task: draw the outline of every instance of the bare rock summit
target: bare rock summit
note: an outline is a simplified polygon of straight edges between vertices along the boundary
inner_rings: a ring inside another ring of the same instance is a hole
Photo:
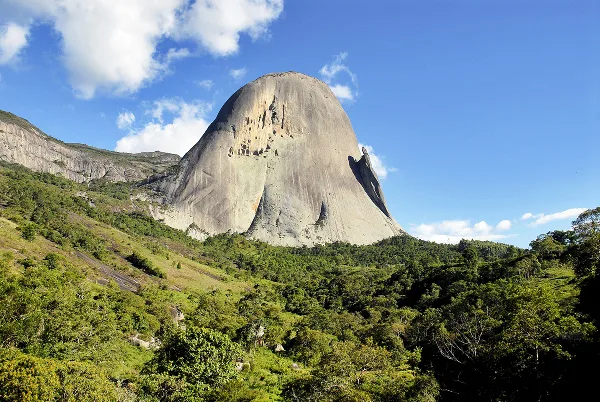
[[[227,101],[200,140],[181,160],[176,173],[157,180],[150,185],[162,195],[162,206],[151,208],[154,216],[199,238],[228,231],[244,233],[251,237],[274,244],[295,246],[342,241],[358,244],[369,244],[385,238],[404,233],[389,213],[378,178],[371,165],[368,152],[361,153],[349,119],[336,97],[324,82],[299,73],[290,72],[266,75],[242,87]]]

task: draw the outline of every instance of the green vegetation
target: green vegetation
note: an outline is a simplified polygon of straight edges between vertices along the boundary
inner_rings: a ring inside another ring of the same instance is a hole
[[[126,258],[133,266],[142,270],[148,274],[156,276],[160,278],[165,278],[164,274],[161,270],[154,266],[154,264],[148,259],[142,256],[135,252]]]
[[[492,242],[462,241],[456,245],[440,245],[401,235],[366,247],[340,243],[308,248],[275,247],[234,234],[222,234],[200,242],[147,216],[148,204],[129,195],[138,190],[131,184],[92,183],[79,185],[57,176],[33,173],[21,167],[2,165],[0,169],[0,401],[369,401],[501,401],[577,399],[595,391],[595,369],[600,362],[597,322],[600,318],[597,300],[600,289],[600,208],[585,212],[574,222],[573,231],[556,231],[538,236],[527,250]]]

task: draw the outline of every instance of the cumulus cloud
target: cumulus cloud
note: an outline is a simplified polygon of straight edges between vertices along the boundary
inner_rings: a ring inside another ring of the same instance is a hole
[[[21,51],[27,44],[29,33],[29,28],[15,23],[9,23],[0,27],[0,65],[10,63],[16,61]]]
[[[347,100],[351,101],[354,100],[354,96],[350,87],[346,85],[342,85],[338,84],[336,85],[330,86],[330,88],[336,97],[341,100]]]
[[[572,208],[563,211],[549,214],[539,213],[541,214],[524,213],[520,220],[534,220],[528,225],[533,226],[537,226],[551,222],[557,220],[571,219],[575,218],[579,215],[587,210],[587,208]]]
[[[509,234],[501,234],[496,232],[500,231],[499,227],[505,227],[507,220],[503,220],[495,227],[484,221],[477,222],[473,226],[469,220],[444,220],[444,221],[427,224],[413,225],[410,230],[412,235],[421,239],[441,243],[457,244],[461,239],[474,240],[485,240],[496,241],[513,236]]]
[[[178,154],[182,156],[199,140],[206,130],[209,124],[206,119],[206,115],[212,106],[202,101],[196,101],[188,103],[178,98],[169,98],[156,101],[147,111],[147,115],[151,116],[151,120],[140,129],[130,131],[129,134],[117,141],[115,150],[119,152],[127,152],[132,153],[154,151],[160,151]]]
[[[319,71],[319,73],[324,81],[328,84],[335,96],[341,101],[353,101],[355,98],[357,93],[358,81],[356,76],[345,63],[348,55],[345,51],[333,57],[334,58],[332,62],[323,66]],[[340,73],[345,73],[343,74],[349,82],[345,84],[340,84]]]
[[[31,20],[50,24],[61,37],[62,59],[69,73],[71,85],[79,97],[89,99],[99,90],[117,94],[131,93],[168,72],[172,62],[193,55],[188,48],[172,48],[166,51],[159,51],[158,45],[166,39],[173,41],[194,40],[199,47],[217,56],[233,54],[238,50],[240,34],[248,34],[253,40],[267,34],[269,24],[279,16],[283,8],[282,0],[74,0],[6,0],[21,13],[27,13]],[[9,21],[9,40],[3,38],[2,59],[11,59],[26,43],[24,29]]]
[[[512,224],[510,220],[501,220],[496,226],[496,230],[501,231],[505,231],[510,229],[512,225]]]
[[[533,214],[529,212],[524,214],[523,214],[520,219],[523,220],[528,220],[532,218],[533,218]]]
[[[128,111],[122,111],[118,116],[116,121],[118,129],[125,129],[130,127],[135,121],[135,116],[132,112]]]
[[[198,81],[195,83],[202,88],[209,90],[213,88],[214,83],[212,80],[208,79],[204,80]]]
[[[381,157],[375,153],[372,146],[361,144],[359,142],[358,147],[362,154],[362,148],[364,147],[367,151],[369,155],[372,166],[376,173],[378,177],[383,180],[387,178],[388,173],[397,171],[397,169],[392,167],[388,167],[384,162],[383,157]]]
[[[283,0],[196,0],[186,11],[183,15],[183,23],[179,34],[195,39],[212,54],[222,56],[233,54],[238,51],[240,34],[246,32],[254,41],[267,33],[269,24],[279,17],[283,9]]]
[[[246,75],[247,71],[245,68],[241,68],[239,69],[232,69],[229,71],[229,75],[234,79],[236,80],[240,80],[241,79]]]
[[[62,58],[69,73],[71,83],[77,95],[83,98],[92,98],[98,88],[117,93],[128,93],[136,90],[165,71],[169,60],[168,54],[161,59],[155,54],[158,41],[169,34],[176,26],[178,9],[182,6],[182,0],[146,1],[142,0],[120,1],[94,0],[17,0],[20,6],[29,10],[35,18],[45,21],[49,21],[62,38],[63,53]]]

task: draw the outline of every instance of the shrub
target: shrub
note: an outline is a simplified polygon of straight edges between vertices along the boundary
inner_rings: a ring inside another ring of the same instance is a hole
[[[21,236],[26,240],[31,241],[35,240],[35,238],[38,232],[37,227],[37,225],[31,222],[30,222],[21,227]]]
[[[148,259],[135,252],[126,258],[133,266],[142,270],[150,275],[156,276],[160,278],[165,278],[165,274]]]
[[[148,369],[159,373],[166,374],[180,378],[189,384],[208,389],[209,387],[222,385],[237,375],[234,363],[242,354],[241,348],[226,335],[210,329],[189,326],[184,330],[176,329],[165,338],[163,346],[157,352]]]
[[[94,402],[108,402],[117,400],[118,398],[115,386],[110,381],[106,374],[98,369],[90,363],[76,362],[67,362],[60,366],[58,373],[61,380],[61,401]]]
[[[55,253],[48,253],[44,259],[44,264],[50,269],[55,269],[59,267],[59,264],[61,259],[60,255],[59,255]]]
[[[58,400],[66,402],[106,402],[118,400],[116,387],[111,383],[106,374],[89,363],[75,362],[65,362],[58,360],[41,358],[29,355],[16,350],[6,349],[0,351],[0,401],[22,401],[31,402],[38,401],[42,402]]]
[[[5,401],[42,402],[55,400],[60,387],[60,381],[56,371],[58,367],[54,361],[35,357],[12,350],[2,350],[0,353],[0,400]]]

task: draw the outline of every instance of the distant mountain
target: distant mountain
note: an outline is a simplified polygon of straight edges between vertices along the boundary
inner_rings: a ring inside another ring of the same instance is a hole
[[[137,181],[144,179],[154,174],[163,172],[180,161],[180,156],[161,152],[148,152],[135,154],[119,153],[100,149],[81,144],[71,144],[62,142],[44,133],[28,121],[9,112],[0,111],[0,161],[20,164],[35,171],[58,174],[77,182],[86,182],[96,179],[105,179],[112,182]]]

